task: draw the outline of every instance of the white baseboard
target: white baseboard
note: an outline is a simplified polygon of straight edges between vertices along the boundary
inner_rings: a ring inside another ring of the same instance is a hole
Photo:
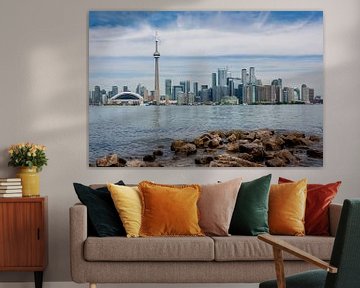
[[[204,283],[202,284],[98,284],[96,288],[158,288],[258,288],[258,284],[254,283],[250,284],[221,284],[217,283],[213,284]],[[44,282],[43,288],[87,288],[90,286],[87,284],[77,284],[73,282]],[[28,282],[14,283],[16,282],[0,282],[0,288],[34,288],[34,283]]]

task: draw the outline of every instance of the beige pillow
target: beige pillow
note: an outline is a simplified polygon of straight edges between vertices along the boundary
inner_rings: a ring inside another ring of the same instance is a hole
[[[238,178],[225,182],[216,184],[200,185],[201,191],[198,206],[200,217],[199,224],[204,233],[208,235],[221,236],[229,236],[228,232],[239,189],[242,182],[242,178]]]

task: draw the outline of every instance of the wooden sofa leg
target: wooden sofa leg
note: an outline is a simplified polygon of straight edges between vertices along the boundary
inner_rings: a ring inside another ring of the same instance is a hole
[[[89,283],[89,288],[96,288],[96,284],[94,283]]]

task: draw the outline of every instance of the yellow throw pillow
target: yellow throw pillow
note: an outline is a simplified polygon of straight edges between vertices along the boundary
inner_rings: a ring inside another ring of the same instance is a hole
[[[271,234],[290,235],[303,236],[305,233],[304,223],[307,192],[307,179],[303,179],[297,182],[281,184],[275,184],[271,185],[269,197],[269,228]]]
[[[197,204],[200,194],[200,185],[189,185],[179,186],[155,184],[155,183],[144,181],[139,184],[139,188],[141,192],[143,212],[142,213],[142,223],[140,231],[140,236],[204,236],[198,223],[199,221]]]
[[[141,214],[142,208],[140,192],[137,187],[122,186],[111,184],[107,184],[107,187],[110,192],[116,208],[127,234],[127,237],[139,237],[139,232],[141,225]]]

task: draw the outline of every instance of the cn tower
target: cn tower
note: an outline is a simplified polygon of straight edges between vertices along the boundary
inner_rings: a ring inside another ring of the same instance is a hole
[[[155,90],[154,88],[155,96],[154,94],[155,98],[156,105],[160,105],[160,94],[159,75],[159,62],[160,54],[158,50],[158,41],[157,34],[156,32],[155,39],[155,51],[153,55],[154,56],[155,64]]]

